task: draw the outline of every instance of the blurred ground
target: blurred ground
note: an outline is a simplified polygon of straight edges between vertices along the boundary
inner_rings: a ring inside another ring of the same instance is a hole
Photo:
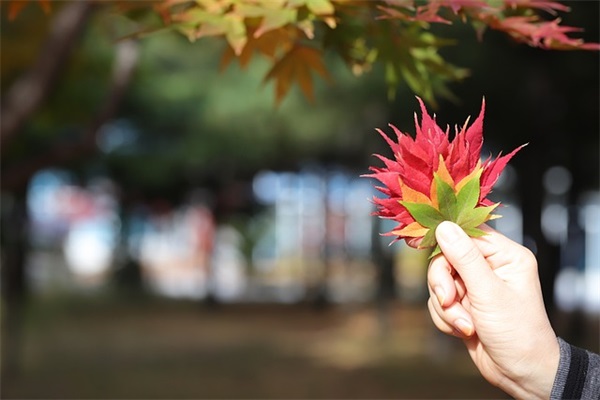
[[[424,307],[392,306],[387,335],[382,332],[383,321],[373,307],[316,309],[307,306],[257,305],[208,307],[200,304],[175,302],[141,301],[119,302],[94,299],[38,302],[29,307],[23,339],[23,361],[21,373],[2,381],[2,398],[93,398],[97,399],[162,398],[419,398],[507,398],[504,394],[491,386],[480,377],[459,342],[435,332]]]

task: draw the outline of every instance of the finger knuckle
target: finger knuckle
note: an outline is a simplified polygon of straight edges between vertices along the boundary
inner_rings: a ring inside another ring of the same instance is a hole
[[[466,245],[464,250],[458,255],[457,260],[459,264],[466,266],[470,265],[474,263],[478,260],[481,255],[478,249],[474,245],[470,245],[467,247]]]

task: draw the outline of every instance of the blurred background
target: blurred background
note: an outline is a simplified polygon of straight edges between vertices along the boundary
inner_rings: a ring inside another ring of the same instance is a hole
[[[394,227],[372,216],[373,181],[358,177],[380,162],[371,154],[392,155],[374,129],[392,123],[405,132],[414,133],[413,115],[418,105],[413,92],[401,85],[392,101],[379,69],[357,79],[337,58],[326,59],[334,82],[316,82],[314,103],[308,102],[296,88],[276,107],[272,83],[262,84],[267,65],[257,60],[243,70],[235,63],[219,69],[224,43],[210,40],[189,41],[180,34],[163,33],[140,40],[134,51],[137,57],[128,85],[110,85],[118,51],[127,51],[128,42],[114,43],[106,33],[113,28],[100,7],[73,38],[74,53],[60,69],[52,72],[50,95],[27,120],[20,134],[2,145],[2,367],[1,396],[9,398],[506,398],[481,378],[459,342],[437,333],[427,314],[426,255],[378,234]],[[470,26],[452,26],[457,45],[444,48],[443,56],[471,70],[470,77],[450,87],[460,101],[440,101],[435,109],[440,126],[459,124],[479,113],[483,95],[486,99],[484,155],[508,151],[529,142],[506,168],[491,197],[505,205],[494,227],[533,250],[538,258],[546,306],[558,336],[598,353],[600,311],[599,52],[539,50],[512,43],[506,36],[489,31],[480,42]],[[1,80],[3,97],[43,51],[50,26],[58,11],[46,16],[40,7],[28,6],[10,23],[2,7]],[[561,16],[565,24],[582,27],[585,40],[598,42],[599,2],[570,1],[571,12]]]

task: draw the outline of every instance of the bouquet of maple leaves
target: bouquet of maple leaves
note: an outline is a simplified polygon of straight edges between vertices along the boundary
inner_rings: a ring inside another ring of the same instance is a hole
[[[484,99],[479,115],[470,127],[467,120],[460,130],[456,126],[453,140],[449,140],[449,128],[444,132],[427,112],[422,100],[418,98],[422,114],[420,126],[415,113],[416,133],[414,139],[390,124],[397,137],[397,142],[392,141],[383,131],[377,129],[392,149],[394,156],[393,160],[378,154],[374,155],[384,162],[385,167],[370,167],[372,173],[364,176],[375,178],[384,185],[375,187],[388,197],[382,198],[374,197],[373,201],[377,207],[376,215],[396,221],[399,225],[385,235],[397,236],[394,241],[404,239],[418,243],[418,248],[433,248],[432,257],[440,253],[435,236],[435,230],[439,223],[446,220],[454,222],[473,238],[486,234],[478,227],[487,221],[500,216],[492,212],[499,206],[487,197],[508,162],[524,145],[506,155],[481,161],[480,156],[483,140]]]

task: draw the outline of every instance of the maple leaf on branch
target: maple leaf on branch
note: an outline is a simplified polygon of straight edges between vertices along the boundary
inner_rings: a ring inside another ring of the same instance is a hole
[[[560,25],[560,20],[546,21],[541,22],[535,17],[516,16],[498,20],[493,19],[490,23],[490,27],[505,32],[515,39],[524,42],[533,47],[538,47],[546,49],[575,50],[579,49],[584,50],[600,50],[600,44],[596,43],[586,43],[582,40],[569,37],[566,33],[582,31],[578,28]]]
[[[551,14],[555,15],[557,11],[567,12],[571,10],[569,7],[556,1],[548,0],[505,0],[506,7],[512,9],[523,8],[538,9],[543,10]]]
[[[327,80],[331,79],[323,61],[321,52],[314,48],[297,44],[273,64],[264,81],[275,80],[275,92],[277,105],[281,102],[291,87],[296,82],[307,99],[314,102],[314,96],[311,73],[315,72],[319,75]]]
[[[259,36],[253,35],[251,29],[249,32],[248,40],[240,54],[236,54],[231,45],[223,52],[220,65],[221,70],[228,66],[236,58],[242,68],[246,68],[249,64],[255,54],[261,55],[270,60],[274,60],[279,52],[286,52],[293,46],[297,38],[297,31],[290,27],[282,27],[262,34]]]
[[[409,7],[404,1],[387,0],[388,7],[379,7],[383,14],[378,18],[404,20],[425,23],[437,23],[452,24],[452,16],[471,20],[479,36],[485,28],[495,29],[506,33],[515,40],[533,47],[558,50],[600,50],[600,43],[586,43],[580,39],[569,37],[567,33],[578,32],[582,30],[574,27],[560,25],[561,20],[557,18],[551,21],[544,20],[534,10],[542,10],[554,16],[559,12],[567,12],[571,9],[563,4],[555,1],[541,0],[502,0],[492,3],[481,0],[437,0],[418,7]]]

